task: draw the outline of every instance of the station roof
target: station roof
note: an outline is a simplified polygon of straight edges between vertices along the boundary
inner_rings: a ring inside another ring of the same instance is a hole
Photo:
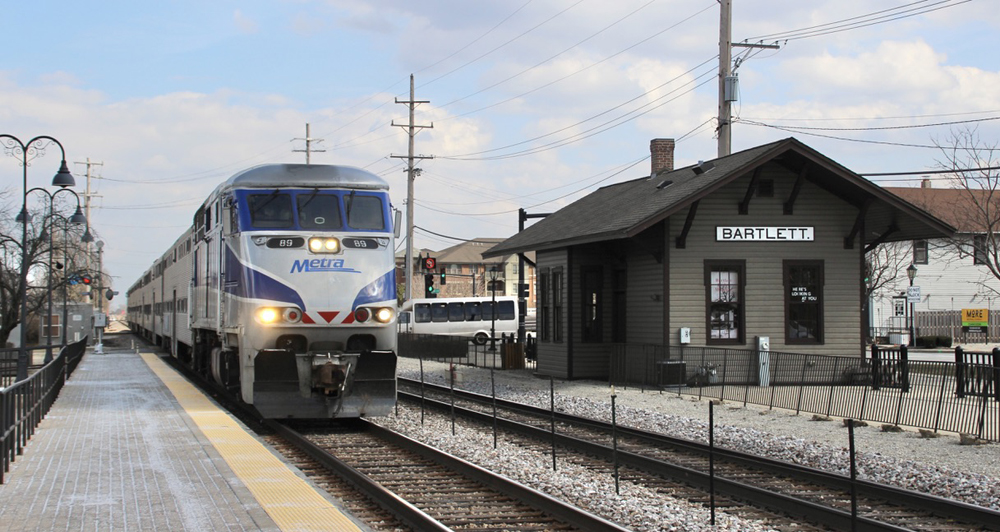
[[[554,249],[589,243],[631,238],[706,197],[735,180],[751,174],[758,168],[771,163],[779,164],[859,209],[867,205],[864,224],[863,244],[950,236],[956,231],[952,226],[860,176],[794,138],[787,138],[709,161],[601,188],[552,214],[485,252],[484,257],[521,252]]]

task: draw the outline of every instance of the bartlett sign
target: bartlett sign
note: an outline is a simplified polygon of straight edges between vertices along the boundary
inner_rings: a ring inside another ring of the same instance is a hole
[[[716,226],[716,241],[771,241],[802,242],[814,240],[814,227],[758,226]]]

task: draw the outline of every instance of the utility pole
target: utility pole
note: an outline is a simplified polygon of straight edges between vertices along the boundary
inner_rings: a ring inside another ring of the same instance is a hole
[[[738,100],[738,79],[733,72],[731,53],[733,47],[779,49],[777,44],[766,45],[762,44],[738,43],[734,44],[731,42],[732,12],[732,0],[720,0],[719,75],[718,96],[719,100],[718,127],[718,158],[731,154],[731,102]]]
[[[433,122],[430,126],[414,125],[414,111],[417,104],[424,103],[429,103],[429,100],[420,101],[414,100],[414,76],[410,74],[410,89],[409,100],[401,101],[396,97],[395,103],[407,104],[409,111],[409,124],[397,124],[393,121],[391,126],[406,128],[409,136],[407,156],[389,155],[393,158],[407,158],[407,164],[408,183],[407,190],[407,242],[406,251],[404,300],[412,300],[413,251],[414,209],[414,180],[420,174],[420,169],[414,167],[414,160],[419,159],[432,159],[434,156],[414,156],[414,138],[418,130],[424,128],[433,128]]]
[[[319,149],[313,149],[310,145],[314,142],[318,143],[323,141],[325,139],[315,139],[310,136],[310,124],[306,123],[306,138],[296,138],[292,140],[305,140],[305,150],[293,149],[292,152],[304,152],[306,155],[306,163],[308,166],[311,162],[311,158],[310,156],[312,152],[324,152],[327,150]]]
[[[75,162],[75,164],[86,164],[86,191],[82,194],[84,198],[84,212],[87,222],[86,222],[88,229],[91,224],[91,198],[98,198],[102,196],[92,192],[91,185],[91,179],[101,177],[92,175],[91,166],[103,166],[103,162],[92,162],[88,156],[85,162]],[[91,251],[90,249],[91,243],[87,243],[85,256],[86,260],[86,269],[89,271],[91,267]]]

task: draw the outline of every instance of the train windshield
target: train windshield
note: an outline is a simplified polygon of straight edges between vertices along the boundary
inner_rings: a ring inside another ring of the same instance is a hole
[[[235,191],[239,222],[239,226],[251,229],[294,229],[310,231],[385,231],[389,224],[387,204],[389,199],[382,193],[315,189],[276,189],[272,191]]]
[[[248,196],[248,205],[253,226],[259,228],[288,228],[293,227],[291,197],[287,194],[280,193],[276,190],[269,194],[253,194]]]
[[[315,192],[305,195],[299,195],[297,199],[299,225],[304,229],[318,229],[333,230],[342,228],[342,223],[339,198],[333,195],[320,195]]]

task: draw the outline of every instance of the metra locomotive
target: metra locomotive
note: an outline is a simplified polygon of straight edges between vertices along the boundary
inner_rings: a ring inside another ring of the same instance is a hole
[[[169,350],[179,360],[234,391],[267,418],[315,418],[387,415],[396,400],[396,295],[393,228],[387,182],[369,172],[344,166],[281,164],[256,167],[237,174],[219,186],[196,211],[193,224],[128,291],[128,319],[133,330]]]

